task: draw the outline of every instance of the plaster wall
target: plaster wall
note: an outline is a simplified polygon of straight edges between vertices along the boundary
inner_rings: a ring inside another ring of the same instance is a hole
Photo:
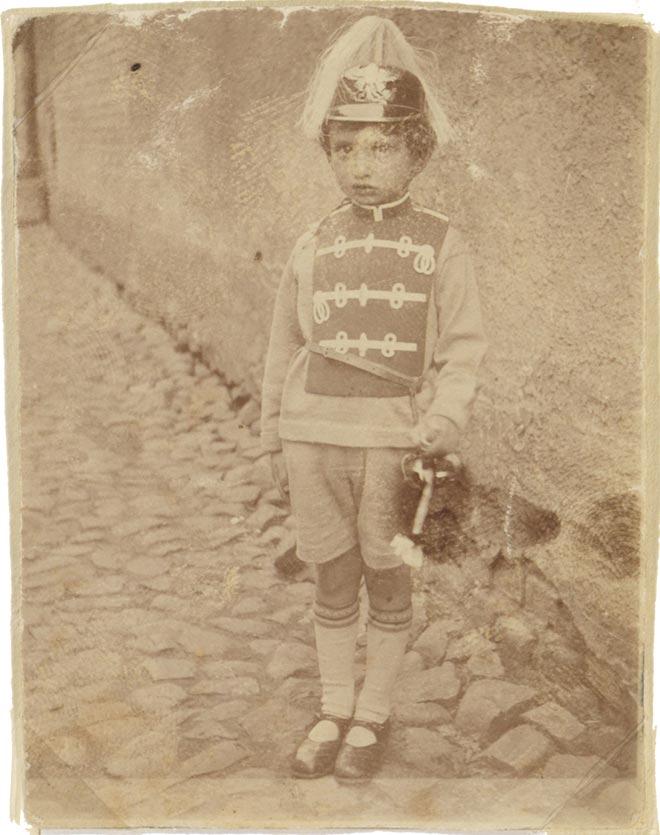
[[[639,466],[642,248],[646,34],[644,29],[469,12],[398,12],[392,16],[413,41],[437,54],[440,94],[457,132],[456,142],[438,154],[414,186],[417,198],[448,213],[472,243],[491,347],[469,439],[473,463],[484,480],[516,478],[525,492],[562,513],[581,514],[597,494],[625,492],[638,482]],[[149,16],[60,15],[37,20],[38,90],[56,81],[54,92],[43,105],[42,135],[54,225],[73,247],[120,280],[153,315],[164,317],[232,377],[258,384],[275,286],[290,247],[307,224],[327,211],[341,199],[319,148],[299,137],[294,124],[314,61],[333,31],[349,17],[344,11],[283,13],[243,9]]]
[[[391,9],[390,15],[412,41],[436,54],[439,94],[456,132],[456,141],[439,152],[413,186],[415,198],[447,213],[466,235],[473,249],[490,345],[473,419],[465,441],[465,457],[477,481],[504,495],[502,524],[516,494],[556,514],[571,544],[555,580],[571,587],[570,576],[601,583],[594,619],[594,641],[607,611],[627,628],[636,609],[636,587],[618,588],[620,579],[603,567],[604,548],[622,515],[631,522],[632,539],[623,544],[635,554],[642,418],[643,205],[649,33],[641,26],[469,11]],[[50,15],[35,21],[36,90],[50,90],[39,105],[39,142],[51,222],[72,250],[124,287],[132,302],[229,377],[258,390],[275,289],[290,248],[309,222],[326,214],[341,198],[319,147],[303,139],[294,126],[315,61],[334,31],[354,14],[350,9],[316,11],[237,8],[178,12]],[[598,553],[590,562],[575,538],[583,528]],[[544,557],[544,571],[553,576],[552,559]],[[635,652],[618,646],[630,665]]]

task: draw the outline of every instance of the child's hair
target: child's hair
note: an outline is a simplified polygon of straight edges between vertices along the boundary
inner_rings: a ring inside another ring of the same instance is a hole
[[[437,139],[436,134],[430,124],[426,114],[417,113],[399,121],[386,123],[381,122],[371,123],[350,123],[359,125],[374,124],[385,134],[390,135],[401,136],[404,140],[412,157],[425,165],[431,156],[437,145]],[[323,149],[328,157],[330,156],[330,139],[329,122],[325,121],[322,126],[319,140]]]

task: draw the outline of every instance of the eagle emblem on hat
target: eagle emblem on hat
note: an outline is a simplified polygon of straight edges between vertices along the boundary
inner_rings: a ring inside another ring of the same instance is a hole
[[[380,103],[384,104],[390,101],[394,92],[393,82],[398,81],[399,75],[387,67],[380,66],[374,62],[366,65],[355,67],[345,72],[342,80],[350,86],[353,99],[360,102]]]

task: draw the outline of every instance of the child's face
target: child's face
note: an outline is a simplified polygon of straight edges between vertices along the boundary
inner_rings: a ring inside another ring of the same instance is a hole
[[[369,205],[393,202],[405,194],[411,181],[424,165],[411,155],[403,136],[387,134],[376,124],[329,122],[329,161],[341,190],[354,202]]]

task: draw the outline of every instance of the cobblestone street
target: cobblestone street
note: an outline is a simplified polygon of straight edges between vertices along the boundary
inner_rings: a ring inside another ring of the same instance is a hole
[[[136,825],[277,826],[418,825],[424,821],[450,828],[485,825],[508,814],[518,827],[540,828],[622,738],[621,730],[567,711],[546,694],[506,674],[494,644],[481,632],[447,620],[427,621],[424,606],[416,606],[416,620],[397,701],[393,742],[382,775],[365,789],[339,787],[332,778],[302,783],[289,779],[287,763],[295,742],[317,706],[318,684],[310,609],[314,584],[306,570],[289,579],[277,574],[273,562],[296,544],[294,524],[271,482],[268,460],[258,447],[258,406],[238,387],[231,387],[157,325],[130,308],[114,285],[71,255],[48,227],[22,229],[19,295],[20,321],[22,509],[22,648],[29,818],[71,825]],[[633,785],[608,764],[592,784],[582,815],[601,826]],[[510,624],[512,640],[525,644],[526,636]],[[362,635],[358,660],[365,660]]]

